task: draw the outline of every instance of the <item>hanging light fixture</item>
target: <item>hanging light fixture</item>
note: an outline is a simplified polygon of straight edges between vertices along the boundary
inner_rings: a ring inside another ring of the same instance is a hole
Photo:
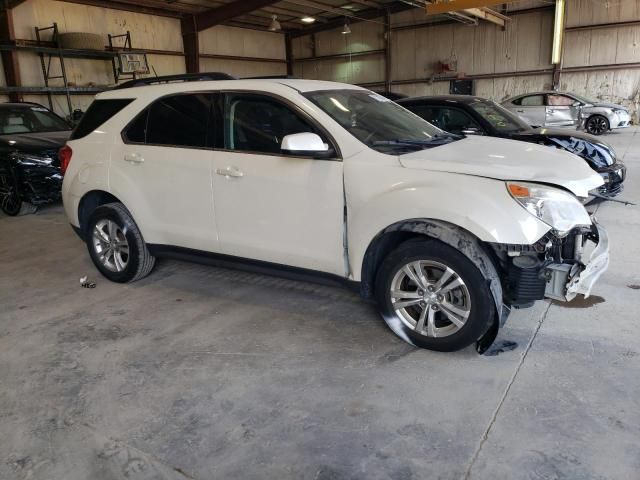
[[[270,24],[268,28],[268,30],[273,32],[281,30],[281,26],[278,20],[277,19],[277,15],[272,15],[272,19]]]
[[[346,19],[342,30],[341,33],[345,35],[347,34],[351,34],[352,33],[350,27],[348,19]]]
[[[300,19],[303,23],[310,24],[314,23],[317,20],[313,17],[309,16],[305,16]]]

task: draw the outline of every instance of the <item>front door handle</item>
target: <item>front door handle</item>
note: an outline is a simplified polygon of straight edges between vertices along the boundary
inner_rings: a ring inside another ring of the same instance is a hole
[[[139,154],[135,153],[128,153],[124,155],[124,160],[131,163],[137,164],[142,163],[144,162],[144,158]]]
[[[244,173],[242,171],[235,167],[226,167],[228,168],[221,169],[217,169],[216,172],[219,176],[220,175],[227,177],[232,177],[239,178],[244,176]]]
[[[525,113],[525,111],[523,110],[516,110],[517,113]]]

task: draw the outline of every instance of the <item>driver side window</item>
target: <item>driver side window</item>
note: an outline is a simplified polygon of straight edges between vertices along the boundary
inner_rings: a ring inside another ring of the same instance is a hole
[[[266,96],[246,94],[228,94],[225,101],[225,148],[230,150],[271,154],[280,154],[283,137],[288,135],[300,133],[315,133],[321,136],[320,132],[289,107],[278,101]]]
[[[440,107],[442,108],[434,108],[434,119],[432,123],[448,132],[456,134],[461,134],[465,130],[471,129],[480,132],[482,131],[481,126],[465,112],[456,108]]]

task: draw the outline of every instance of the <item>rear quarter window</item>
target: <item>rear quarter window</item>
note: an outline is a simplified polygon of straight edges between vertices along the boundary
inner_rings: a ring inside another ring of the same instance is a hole
[[[96,100],[92,103],[71,135],[70,140],[76,140],[87,136],[102,125],[132,102],[135,99],[110,99],[106,100]]]

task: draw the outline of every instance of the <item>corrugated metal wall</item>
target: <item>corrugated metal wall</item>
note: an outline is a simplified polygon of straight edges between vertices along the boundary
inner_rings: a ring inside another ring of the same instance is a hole
[[[75,31],[97,33],[104,37],[104,44],[108,44],[107,34],[122,34],[130,31],[134,48],[177,52],[177,55],[148,55],[149,63],[159,75],[185,73],[185,63],[180,25],[178,19],[50,0],[28,0],[12,10],[16,38],[21,39],[35,40],[34,26],[45,27],[57,22],[61,32]],[[221,26],[216,26],[200,33],[200,49],[203,54],[261,57],[281,59],[281,63],[201,58],[201,70],[225,71],[239,76],[282,74],[286,72],[283,34],[268,32],[258,32],[246,29]],[[114,84],[111,60],[65,59],[68,80],[78,86]],[[21,82],[25,86],[42,86],[44,82],[40,62],[37,54],[29,52],[18,52]],[[92,95],[73,95],[72,99],[74,108],[86,108],[92,99]],[[66,98],[61,95],[54,95],[54,109],[59,113],[67,115]],[[25,100],[47,104],[47,97],[43,95],[26,95]],[[54,60],[52,72],[59,71],[58,62]],[[61,80],[53,80],[51,86],[62,86]],[[0,66],[1,83],[5,85],[5,78]]]
[[[424,25],[425,17],[419,9],[392,15],[391,52],[391,79],[395,82],[392,91],[414,95],[449,93],[449,81],[438,81],[436,63],[455,58],[458,65],[457,72],[469,75],[487,75],[493,77],[475,80],[475,88],[478,95],[500,100],[527,91],[551,88],[552,80],[551,49],[554,13],[552,8],[520,13],[519,10],[553,6],[551,1],[532,0],[512,4],[509,15],[512,19],[504,29],[484,21],[474,27],[456,23],[440,25]],[[640,87],[640,68],[629,66],[623,69],[603,67],[610,64],[618,65],[640,61],[640,0],[567,0],[567,28],[564,64],[569,70],[561,75],[561,88],[599,99],[620,102],[631,105]],[[384,80],[384,52],[365,56],[314,60],[294,63],[294,74],[306,78],[319,78],[354,83],[373,84],[382,89]],[[381,19],[352,25],[352,35],[342,35],[339,29],[316,34],[316,56],[384,49],[384,27]],[[294,39],[293,48],[294,58],[309,58],[312,53],[312,38],[307,36]],[[574,27],[617,22],[639,22],[635,25],[572,31]],[[601,66],[595,71],[584,71],[591,66]],[[410,27],[422,23],[417,29]]]

